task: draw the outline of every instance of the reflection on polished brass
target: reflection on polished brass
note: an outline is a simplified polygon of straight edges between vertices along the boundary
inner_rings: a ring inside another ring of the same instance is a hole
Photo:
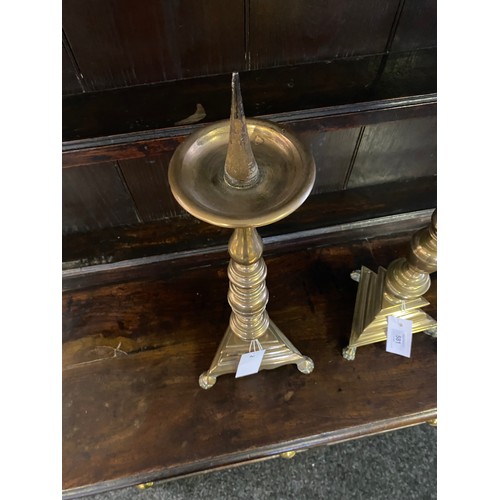
[[[224,180],[233,187],[244,188],[250,187],[256,184],[259,179],[259,169],[252,150],[248,135],[246,120],[243,109],[243,104],[239,90],[239,74],[234,74],[232,80],[232,96],[230,122],[229,139],[225,161],[224,170]]]
[[[436,417],[435,419],[433,419],[427,422],[430,425],[434,427],[437,427],[438,424],[437,419]]]
[[[199,385],[206,390],[214,385],[219,375],[236,372],[241,355],[249,351],[252,341],[257,339],[265,352],[260,369],[271,369],[294,362],[302,373],[310,373],[314,367],[313,361],[300,353],[269,318],[266,309],[268,294],[265,282],[267,269],[262,257],[263,243],[255,228],[273,223],[287,216],[301,205],[311,191],[315,178],[315,165],[312,156],[293,135],[271,122],[245,118],[237,72],[232,75],[231,120],[214,123],[188,137],[175,151],[169,166],[169,181],[173,195],[182,207],[194,216],[211,224],[235,229],[229,241],[230,262],[228,267],[229,285],[228,300],[232,310],[229,325],[209,369],[200,376]]]
[[[136,487],[141,490],[144,490],[149,488],[153,486],[154,484],[154,482],[148,482],[146,483],[138,484]]]
[[[231,259],[228,268],[229,284],[228,300],[232,310],[228,328],[210,368],[200,376],[199,382],[201,387],[207,389],[213,386],[218,375],[236,372],[240,356],[249,351],[250,341],[257,338],[266,351],[259,369],[270,369],[295,362],[299,370],[305,373],[310,373],[314,367],[312,360],[302,355],[289,341],[270,319],[265,308],[268,300],[268,293],[265,282],[267,269],[264,261],[261,257],[263,248],[262,241],[255,228],[236,228],[229,242],[229,252]]]
[[[293,458],[296,454],[296,451],[290,451],[286,452],[282,452],[280,455],[282,458],[289,459]]]
[[[434,211],[429,226],[419,231],[413,235],[406,257],[397,259],[390,264],[387,270],[380,266],[377,274],[365,267],[351,273],[352,280],[359,281],[349,345],[343,351],[343,357],[348,360],[354,360],[357,347],[386,340],[387,336],[387,317],[391,315],[412,321],[412,333],[423,331],[433,336],[437,336],[437,324],[435,320],[420,309],[429,304],[422,296],[430,287],[430,273],[437,270],[437,211]]]

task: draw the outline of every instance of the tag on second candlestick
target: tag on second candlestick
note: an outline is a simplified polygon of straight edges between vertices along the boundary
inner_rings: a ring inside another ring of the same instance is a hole
[[[411,349],[412,337],[412,321],[392,316],[387,316],[387,336],[386,351],[396,354],[404,356],[409,358]]]
[[[266,349],[260,349],[262,350],[248,352],[242,355],[239,362],[236,373],[235,378],[241,377],[253,374],[258,372]]]

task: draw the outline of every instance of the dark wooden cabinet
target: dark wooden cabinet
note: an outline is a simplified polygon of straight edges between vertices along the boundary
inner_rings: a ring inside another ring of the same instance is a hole
[[[63,492],[68,497],[209,470],[424,422],[436,418],[436,339],[417,333],[410,359],[390,355],[380,343],[360,348],[354,362],[344,360],[340,351],[348,343],[356,290],[349,273],[362,265],[375,269],[402,255],[412,233],[427,224],[436,203],[436,2],[407,1],[345,2],[321,1],[289,3],[256,0],[201,2],[165,0],[134,2],[63,0],[63,96],[62,195],[63,207]],[[270,316],[300,351],[314,359],[315,371],[305,376],[290,365],[235,381],[231,375],[222,376],[208,392],[198,387],[198,375],[208,368],[228,321],[230,309],[226,301],[229,230],[207,225],[188,215],[172,198],[166,174],[172,152],[190,133],[214,121],[228,118],[230,105],[230,72],[239,70],[246,114],[281,123],[308,144],[316,161],[317,177],[313,191],[302,207],[282,221],[259,230],[264,239]],[[436,318],[436,275],[432,275],[428,312]],[[199,122],[183,123],[201,105],[205,115]]]

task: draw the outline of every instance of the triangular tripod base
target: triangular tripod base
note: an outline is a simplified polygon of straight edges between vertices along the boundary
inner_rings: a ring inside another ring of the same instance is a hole
[[[421,297],[409,300],[399,304],[393,304],[386,300],[384,294],[384,283],[387,270],[380,266],[377,274],[364,266],[361,269],[350,339],[348,346],[343,351],[343,357],[348,360],[354,360],[357,347],[387,340],[387,316],[394,316],[412,321],[412,334],[423,331],[435,337],[437,333],[437,321],[421,310],[422,307],[429,305],[428,301]]]
[[[308,374],[312,372],[314,368],[314,364],[312,360],[306,356],[302,355],[270,319],[266,332],[257,338],[265,352],[259,371],[266,369],[272,369],[289,364],[296,364],[299,371],[303,373]],[[251,340],[244,340],[239,337],[228,327],[224,336],[218,348],[217,353],[208,371],[202,373],[199,378],[199,383],[202,388],[207,389],[212,387],[216,382],[217,377],[224,374],[232,373],[236,373],[239,362],[242,355],[249,352],[250,344]]]

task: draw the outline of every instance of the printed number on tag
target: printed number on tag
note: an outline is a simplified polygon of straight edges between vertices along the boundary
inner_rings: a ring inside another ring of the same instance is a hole
[[[410,358],[412,336],[412,321],[392,316],[387,316],[387,336],[386,351],[389,352]]]

